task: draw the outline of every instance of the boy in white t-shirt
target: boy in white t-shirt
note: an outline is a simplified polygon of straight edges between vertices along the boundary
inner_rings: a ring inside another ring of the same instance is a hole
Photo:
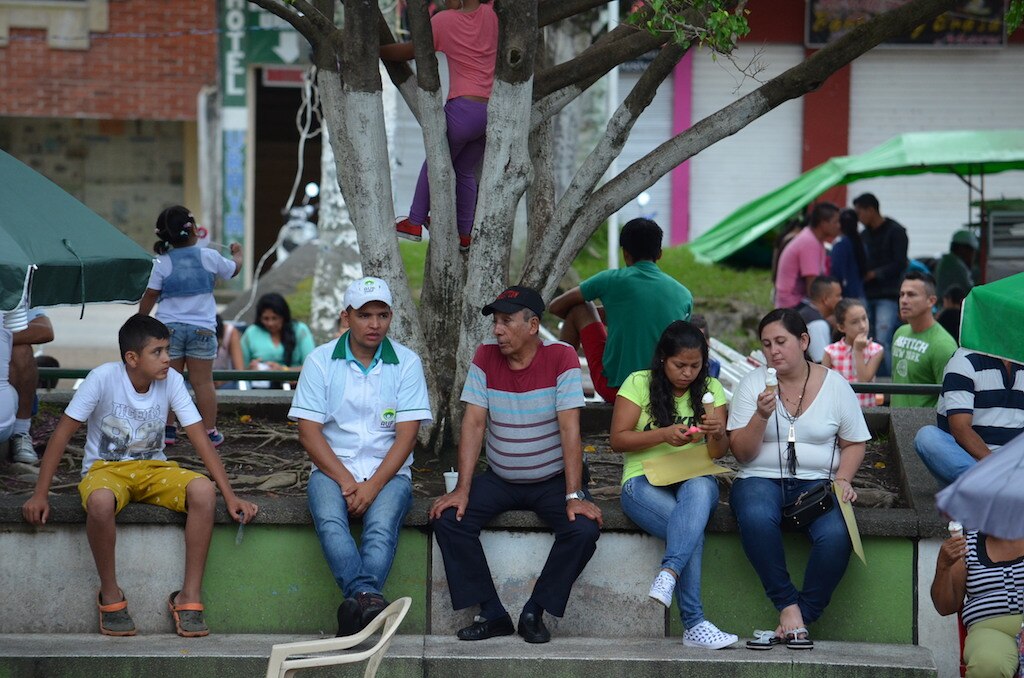
[[[186,514],[185,541],[185,575],[181,590],[170,594],[168,604],[178,635],[185,637],[206,636],[209,632],[204,620],[200,591],[213,525],[216,503],[215,485],[203,475],[180,467],[164,457],[163,431],[169,407],[174,411],[224,498],[229,514],[241,523],[249,522],[258,510],[255,504],[237,498],[179,373],[169,368],[169,330],[158,320],[138,314],[128,319],[118,332],[122,363],[106,363],[89,373],[62,416],[46,448],[35,490],[22,509],[24,518],[33,525],[45,524],[49,515],[48,491],[66,446],[83,421],[88,423],[80,492],[87,515],[86,530],[101,582],[97,600],[101,634],[127,637],[136,633],[123,591],[118,586],[115,569],[115,515],[131,501],[153,504]]]

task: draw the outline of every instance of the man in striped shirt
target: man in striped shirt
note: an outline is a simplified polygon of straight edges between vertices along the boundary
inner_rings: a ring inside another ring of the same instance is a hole
[[[454,491],[436,500],[430,511],[437,542],[443,558],[453,607],[457,610],[479,604],[480,610],[473,623],[457,632],[460,640],[480,640],[518,632],[528,643],[547,643],[551,637],[542,619],[544,611],[562,617],[573,584],[596,550],[602,514],[583,486],[579,411],[584,405],[579,359],[574,350],[562,342],[543,342],[538,335],[544,304],[539,294],[531,288],[514,285],[481,311],[493,316],[495,341],[484,342],[476,351],[461,397],[466,405],[458,451],[458,483]],[[555,542],[516,626],[498,597],[480,541],[480,530],[497,515],[512,509],[533,510],[555,533]],[[473,477],[485,435],[488,471]]]
[[[938,426],[924,426],[915,437],[915,450],[938,481],[944,485],[950,484],[962,473],[1024,431],[1024,365],[958,348],[944,369],[942,389],[937,408]]]

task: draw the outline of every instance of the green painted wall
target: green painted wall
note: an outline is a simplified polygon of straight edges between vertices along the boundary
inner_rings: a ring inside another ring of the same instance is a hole
[[[204,580],[203,594],[209,626],[219,633],[321,633],[332,636],[337,630],[336,611],[342,597],[323,556],[318,539],[312,526],[274,526],[269,529],[259,525],[246,527],[242,544],[234,544],[238,528],[227,526],[215,527]],[[414,602],[402,626],[402,633],[426,633],[427,578],[429,574],[429,540],[420,530],[408,528],[401,531],[397,553],[384,593],[388,600],[410,595]]]
[[[204,594],[210,627],[220,633],[322,633],[330,636],[336,629],[336,609],[342,598],[324,559],[312,526],[248,526],[242,545],[235,546],[235,527],[218,526],[215,530],[204,582]],[[811,627],[812,638],[885,643],[913,643],[914,543],[906,538],[865,538],[864,543],[868,566],[854,557],[825,615]],[[779,616],[768,600],[735,534],[708,534],[703,556],[703,598],[706,617],[723,629],[746,637],[756,628],[774,629]],[[415,602],[402,628],[402,633],[426,633],[430,543],[426,533],[407,527],[401,531],[398,553],[384,593],[389,600],[407,594]],[[801,535],[785,535],[789,567],[799,587],[810,544]],[[672,636],[683,634],[678,614],[674,606],[669,615]]]
[[[823,616],[809,628],[813,639],[909,644],[913,642],[914,580],[914,544],[909,538],[863,538],[867,566],[853,555],[843,578]],[[754,629],[774,629],[778,624],[778,613],[765,595],[757,575],[744,554],[737,534],[708,534],[703,554],[702,585],[705,617],[724,630],[749,638]],[[809,552],[809,542],[802,535],[786,534],[787,564],[795,584],[799,588]],[[681,637],[683,629],[675,603],[670,613],[671,634]]]

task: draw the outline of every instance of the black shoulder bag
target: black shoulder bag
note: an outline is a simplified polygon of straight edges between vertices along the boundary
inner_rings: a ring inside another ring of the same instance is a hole
[[[794,501],[786,501],[785,484],[783,486],[782,526],[787,529],[797,531],[804,530],[819,517],[829,512],[836,505],[831,475],[838,440],[837,436],[834,441],[829,467],[829,478],[818,482],[799,494]],[[790,426],[787,444],[787,463],[790,474],[796,476],[795,422],[799,415],[799,410],[797,416],[790,419]],[[781,439],[778,426],[779,411],[777,407],[775,414],[775,421],[779,454],[780,480],[785,481],[783,473]],[[784,402],[779,405],[784,409]]]

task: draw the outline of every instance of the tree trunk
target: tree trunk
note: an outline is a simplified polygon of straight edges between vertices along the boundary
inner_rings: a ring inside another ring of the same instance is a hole
[[[427,436],[427,445],[438,453],[451,449],[454,442],[451,432],[448,394],[456,389],[456,366],[454,345],[452,341],[451,312],[460,306],[466,271],[464,260],[458,248],[455,201],[455,176],[448,142],[444,103],[426,0],[411,0],[408,14],[417,63],[417,96],[426,155],[430,193],[430,237],[420,302],[420,322],[427,346],[431,346],[432,358],[424,363],[434,423]]]
[[[341,60],[342,78],[321,67],[318,78],[325,118],[332,133],[339,183],[356,228],[364,273],[384,278],[392,289],[394,316],[392,331],[395,337],[422,354],[424,343],[394,231],[394,213],[382,98],[382,88],[378,63],[379,48],[376,31],[379,13],[376,4],[367,0],[349,0],[345,6]]]
[[[311,328],[318,344],[326,342],[334,336],[339,313],[344,309],[344,292],[349,284],[363,275],[356,233],[338,183],[335,157],[330,141],[328,128],[324,126],[322,130],[322,170],[318,220],[319,242],[311,298]]]
[[[516,208],[530,181],[532,169],[527,146],[523,141],[528,138],[533,84],[532,78],[537,42],[536,0],[501,0],[495,7],[499,22],[499,40],[494,85],[488,107],[488,130],[479,194],[488,198],[478,202],[475,218],[473,243],[469,255],[469,270],[463,295],[457,346],[455,384],[462,385],[475,349],[490,331],[490,320],[480,314],[482,307],[508,285],[508,267]],[[459,412],[460,386],[449,393],[449,412]]]

